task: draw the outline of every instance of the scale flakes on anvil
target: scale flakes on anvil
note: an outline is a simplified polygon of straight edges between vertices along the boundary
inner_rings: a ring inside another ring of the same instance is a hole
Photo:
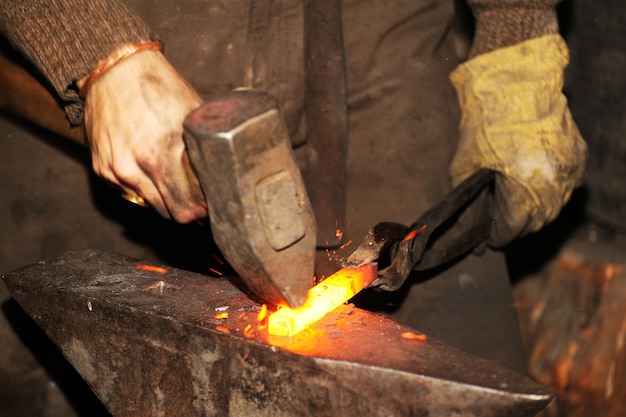
[[[14,298],[50,337],[115,417],[167,415],[188,416],[407,416],[423,415],[438,416],[528,416],[544,407],[553,398],[550,390],[526,377],[498,365],[450,347],[385,317],[344,304],[305,331],[276,343],[258,320],[262,307],[252,301],[230,281],[170,268],[164,273],[153,268],[138,269],[137,265],[147,263],[119,255],[94,251],[68,253],[9,273],[3,278]]]

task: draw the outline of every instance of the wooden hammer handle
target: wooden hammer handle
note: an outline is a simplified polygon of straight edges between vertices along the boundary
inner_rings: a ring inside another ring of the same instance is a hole
[[[23,68],[5,58],[0,58],[0,109],[17,116],[38,126],[42,127],[76,143],[87,145],[86,133],[83,126],[73,126],[69,123],[64,110],[52,94],[42,84]]]

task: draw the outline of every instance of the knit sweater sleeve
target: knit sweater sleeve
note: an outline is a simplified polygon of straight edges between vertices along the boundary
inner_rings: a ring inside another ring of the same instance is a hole
[[[473,57],[500,48],[513,45],[526,40],[549,34],[557,34],[559,29],[555,7],[561,0],[467,0],[476,19],[476,25],[473,44],[469,56]]]
[[[124,5],[116,0],[20,0],[20,1],[0,1],[0,30],[12,45],[40,71],[57,93],[60,100],[65,107],[70,121],[74,124],[81,124],[83,115],[83,103],[78,94],[75,82],[92,71],[98,63],[124,44],[133,43],[154,38],[147,26]]]

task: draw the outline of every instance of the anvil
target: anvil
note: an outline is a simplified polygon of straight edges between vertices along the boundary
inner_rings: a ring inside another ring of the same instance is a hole
[[[549,389],[496,363],[481,359],[446,345],[384,316],[345,305],[330,314],[311,328],[292,338],[270,338],[264,328],[262,307],[246,295],[235,279],[219,279],[158,265],[147,265],[139,260],[101,251],[87,250],[67,253],[17,270],[2,277],[14,298],[48,335],[114,416],[391,416],[529,416],[546,406],[553,396]]]

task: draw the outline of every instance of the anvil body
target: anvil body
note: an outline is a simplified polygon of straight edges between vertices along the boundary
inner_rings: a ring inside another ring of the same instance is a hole
[[[88,250],[68,253],[18,270],[6,275],[4,279],[13,296],[50,337],[114,416],[338,416],[528,416],[544,407],[551,400],[551,391],[530,379],[496,364],[457,350],[383,316],[346,305],[329,315],[310,329],[291,339],[270,339],[258,318],[260,306],[239,289],[234,280],[218,279],[167,267],[140,269],[141,261],[114,254]]]

